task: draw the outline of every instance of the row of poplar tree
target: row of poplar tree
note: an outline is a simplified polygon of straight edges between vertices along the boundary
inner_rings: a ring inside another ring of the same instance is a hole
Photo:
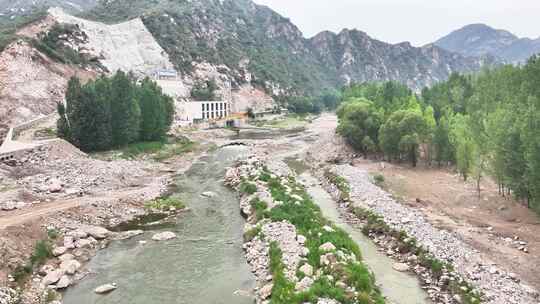
[[[338,114],[340,121],[338,130],[353,147],[366,154],[382,155],[389,160],[409,160],[414,166],[421,155],[428,164],[454,165],[464,179],[474,178],[479,192],[481,180],[488,175],[496,180],[502,195],[511,195],[526,202],[528,206],[540,212],[540,57],[534,56],[526,64],[519,66],[508,65],[467,76],[455,74],[446,81],[425,89],[418,95],[413,93],[404,86],[396,83],[351,85],[342,90],[343,98]]]
[[[153,81],[147,78],[139,82],[129,74],[120,71],[110,78],[104,76],[83,85],[77,77],[70,78],[65,98],[66,104],[58,103],[58,112],[60,117],[57,123],[58,136],[70,142],[85,152],[102,151],[123,146],[138,141],[159,141],[165,138],[174,118],[174,104],[172,98],[164,94],[159,86]]]

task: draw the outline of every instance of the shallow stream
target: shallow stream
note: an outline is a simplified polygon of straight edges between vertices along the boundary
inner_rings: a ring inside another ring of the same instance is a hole
[[[88,266],[95,273],[67,291],[64,297],[64,304],[91,304],[95,303],[126,304],[166,304],[170,303],[185,304],[253,304],[253,299],[248,295],[255,285],[254,280],[243,254],[242,245],[242,236],[244,221],[240,215],[237,195],[223,185],[223,179],[226,167],[231,165],[236,158],[248,151],[239,145],[220,149],[203,158],[184,174],[177,177],[178,195],[190,209],[164,230],[175,232],[178,236],[176,240],[161,242],[155,242],[151,240],[152,235],[163,230],[147,230],[144,235],[129,240],[112,242],[108,249],[101,250]],[[119,287],[116,291],[104,296],[92,292],[97,286],[112,282],[117,283]],[[207,198],[200,195],[208,190],[217,194],[215,198]]]

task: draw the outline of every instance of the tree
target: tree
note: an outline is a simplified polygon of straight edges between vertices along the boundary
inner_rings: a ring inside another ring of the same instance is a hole
[[[471,173],[472,174],[474,158],[475,148],[474,140],[473,139],[468,126],[468,117],[457,113],[452,119],[451,123],[450,140],[452,144],[456,149],[456,162],[458,170],[463,177],[466,182]]]
[[[378,133],[381,123],[381,118],[374,107],[372,102],[365,100],[362,101],[346,103],[341,106],[338,112],[340,116],[339,125],[337,129],[338,133],[342,135],[352,147],[360,151],[366,155],[373,150],[373,148],[378,142]],[[368,142],[366,138],[368,138],[370,142]],[[370,144],[366,146],[367,143],[371,143]]]
[[[71,139],[70,129],[66,115],[66,111],[65,106],[61,101],[57,105],[57,111],[59,115],[59,119],[57,121],[57,133],[58,137],[68,141],[72,140]]]
[[[455,150],[450,140],[450,130],[449,119],[445,114],[439,121],[436,125],[434,129],[432,143],[432,149],[434,154],[435,160],[440,168],[442,162],[451,162],[455,161]]]
[[[111,86],[112,90],[111,99],[115,101],[111,104],[112,116],[112,125],[113,143],[117,146],[123,146],[138,140],[139,134],[140,118],[141,114],[139,105],[136,99],[135,92],[133,88],[134,84],[132,82],[124,72],[120,71],[113,76]]]
[[[191,96],[194,100],[201,101],[213,101],[217,99],[216,92],[218,88],[217,84],[214,78],[206,81],[196,81],[191,91]]]
[[[385,124],[380,128],[379,136],[382,150],[390,159],[393,158],[401,159],[404,154],[411,162],[414,168],[417,164],[418,149],[420,145],[425,139],[429,132],[427,124],[421,114],[416,112],[402,110],[393,113]]]
[[[165,137],[170,125],[169,113],[170,109],[168,105],[169,99],[164,96],[156,83],[147,78],[145,78],[138,89],[138,98],[141,111],[141,116],[140,139],[144,141],[152,141],[161,140]]]

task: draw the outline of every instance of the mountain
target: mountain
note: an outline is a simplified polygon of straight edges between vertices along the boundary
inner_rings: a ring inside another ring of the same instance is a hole
[[[540,53],[540,38],[535,40],[527,38],[520,38],[513,34],[505,30],[498,30],[483,24],[472,24],[455,31],[444,37],[436,41],[435,45],[450,51],[459,53],[465,56],[475,56],[492,55],[500,58],[508,62],[515,63],[524,62],[530,57],[535,54]]]
[[[484,58],[470,58],[444,50],[436,46],[416,48],[407,43],[390,44],[376,40],[357,30],[345,30],[337,34],[323,32],[310,39],[305,38],[299,29],[288,19],[281,16],[266,6],[258,5],[249,0],[214,0],[180,1],[171,6],[167,0],[155,0],[151,6],[145,0],[116,0],[105,3],[88,12],[85,17],[107,22],[116,22],[139,16],[169,55],[178,69],[188,72],[192,62],[207,61],[213,64],[222,64],[237,72],[236,78],[241,79],[246,72],[252,74],[252,81],[259,84],[287,89],[310,91],[322,88],[339,86],[351,81],[376,81],[393,80],[405,83],[415,90],[445,79],[453,72],[471,72],[492,61]]]
[[[344,30],[339,33],[323,32],[312,38],[305,38],[300,30],[288,19],[278,14],[266,6],[258,5],[249,0],[81,0],[74,1],[59,0],[0,0],[0,9],[26,11],[33,5],[45,6],[54,4],[63,7],[80,7],[79,17],[109,24],[117,23],[139,18],[167,54],[172,64],[182,75],[198,73],[196,67],[202,63],[208,64],[232,80],[233,88],[248,83],[265,89],[271,94],[294,93],[313,93],[325,88],[334,88],[352,81],[381,81],[392,80],[404,83],[417,90],[449,77],[452,72],[471,72],[479,70],[483,65],[494,63],[489,57],[471,58],[445,50],[434,45],[418,48],[407,43],[391,44],[379,41],[358,30]]]
[[[478,70],[484,64],[492,64],[492,60],[488,58],[467,58],[456,53],[450,52],[433,45],[429,45],[421,48],[414,47],[409,43],[390,44],[373,39],[365,33],[357,30],[350,30],[346,29],[337,34],[330,32],[323,32],[310,39],[311,48],[315,53],[319,62],[339,77],[342,83],[352,81],[358,82],[395,80],[406,84],[413,89],[420,89],[425,86],[430,86],[436,82],[447,79],[451,72],[472,72]]]

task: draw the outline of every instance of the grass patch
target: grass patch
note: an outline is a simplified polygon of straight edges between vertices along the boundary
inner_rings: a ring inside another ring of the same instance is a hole
[[[303,292],[296,292],[294,284],[288,280],[284,274],[285,267],[282,261],[282,252],[276,243],[270,243],[270,270],[273,276],[273,287],[270,303],[287,304],[315,303],[320,298],[331,298],[345,304],[359,303],[380,304],[385,303],[380,291],[376,286],[374,277],[364,265],[360,263],[361,255],[359,247],[349,236],[346,232],[336,227],[323,216],[320,209],[312,200],[302,185],[298,184],[294,178],[290,177],[285,181],[273,175],[265,167],[258,176],[251,178],[265,181],[274,200],[282,202],[269,211],[266,206],[257,200],[252,200],[252,206],[257,214],[262,213],[262,217],[257,217],[258,221],[265,217],[273,222],[288,221],[296,227],[297,233],[306,237],[306,247],[310,250],[306,260],[316,271],[320,270],[324,273],[355,287],[359,294],[347,292],[333,281],[329,281],[325,275],[318,278],[309,289]],[[331,243],[340,251],[348,255],[353,254],[357,257],[355,262],[335,264],[332,268],[320,264],[321,255],[326,253],[320,251],[318,247],[327,242]],[[255,231],[248,232],[251,236],[259,232]],[[333,229],[326,229],[328,225]]]
[[[257,187],[256,185],[252,183],[247,181],[244,181],[240,184],[239,191],[242,193],[250,195],[256,193],[257,191]]]
[[[385,179],[383,175],[381,174],[377,174],[373,175],[373,180],[374,184],[380,187],[383,187],[385,182]]]
[[[261,227],[257,226],[245,232],[243,236],[245,242],[249,242],[251,241],[257,236],[261,233]]]
[[[47,229],[47,235],[50,240],[57,240],[60,235],[60,231],[56,229],[52,228],[53,229]]]
[[[192,141],[186,138],[177,140],[175,143],[166,146],[160,151],[155,154],[153,158],[157,161],[161,161],[166,160],[175,156],[196,151],[198,147],[198,143]]]
[[[251,206],[253,209],[254,210],[257,221],[259,221],[266,217],[267,217],[267,212],[268,204],[265,202],[257,198],[255,198],[250,202]]]
[[[165,142],[161,141],[155,141],[153,142],[139,142],[131,144],[126,147],[122,149],[122,157],[129,159],[135,158],[143,154],[152,154],[157,152],[161,150],[165,146]]]
[[[31,275],[34,269],[42,265],[49,259],[53,257],[52,250],[52,242],[49,239],[37,241],[35,245],[34,250],[27,263],[16,267],[12,274],[13,277],[17,283],[22,283],[30,275]]]
[[[146,209],[151,210],[168,211],[172,209],[170,208],[173,208],[177,210],[183,209],[185,208],[185,204],[179,199],[172,197],[169,197],[165,198],[160,198],[146,203],[145,206]]]
[[[152,155],[152,158],[157,161],[161,161],[166,160],[174,156],[195,151],[198,145],[197,143],[190,140],[187,138],[183,137],[181,138],[177,138],[167,141],[138,142],[136,143],[130,144],[121,150],[122,154],[122,158],[129,159],[133,159],[143,155]]]

